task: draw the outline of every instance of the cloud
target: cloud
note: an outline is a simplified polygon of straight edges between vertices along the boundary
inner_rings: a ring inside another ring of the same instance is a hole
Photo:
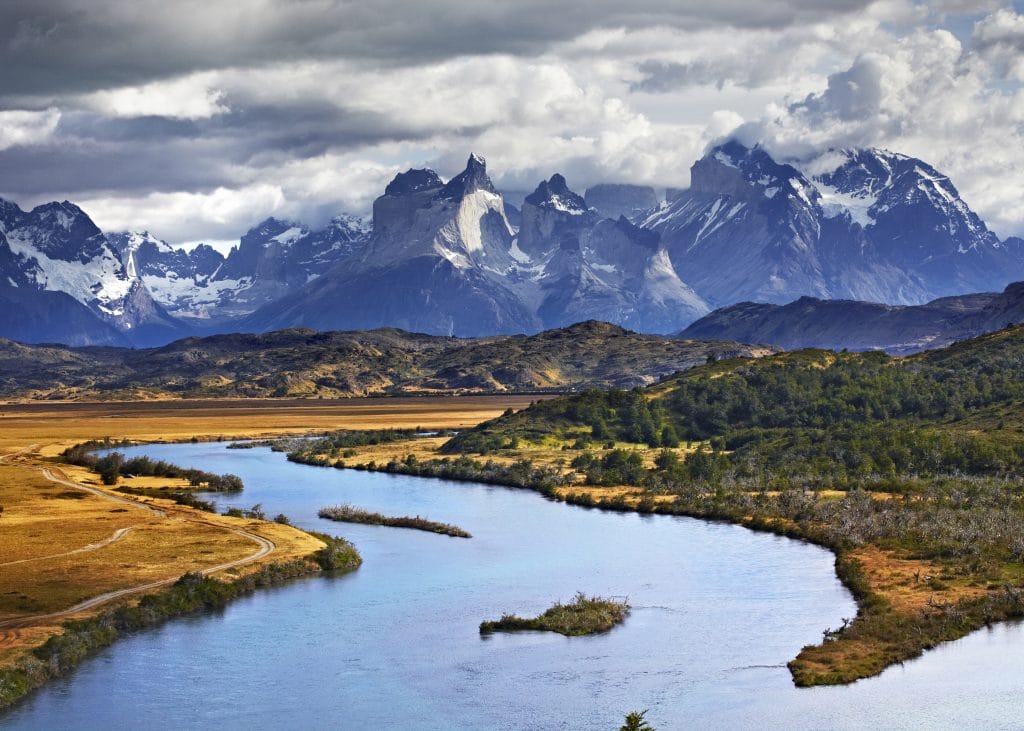
[[[82,98],[82,105],[114,117],[131,117],[152,116],[190,120],[205,119],[229,111],[223,103],[224,92],[212,87],[210,74],[196,74],[175,79],[151,82],[140,86],[129,86],[97,91]]]
[[[35,145],[46,141],[52,136],[56,129],[61,117],[60,112],[56,109],[51,108],[41,112],[21,110],[0,111],[0,151],[17,146]]]
[[[881,146],[924,159],[950,176],[967,202],[1001,235],[1024,233],[1024,91],[1019,87],[1001,87],[992,83],[1000,77],[998,55],[975,53],[949,32],[941,29],[916,31],[874,51],[858,56],[848,67],[829,75],[825,89],[786,104],[773,106],[762,119],[742,125],[734,133],[746,142],[762,142],[779,157],[808,162],[830,148]],[[980,23],[970,44],[977,45],[979,35],[1000,38],[991,49],[1005,42],[1006,33],[993,34],[990,18]],[[1008,24],[999,21],[996,25],[1005,30]]]
[[[547,0],[521,0],[515,3],[482,2],[468,3],[463,0],[378,0],[372,4],[331,0],[262,0],[257,3],[211,2],[207,0],[94,0],[86,5],[74,0],[14,0],[0,4],[0,87],[11,94],[81,93],[117,86],[138,86],[153,80],[205,70],[262,66],[285,61],[343,59],[399,66],[419,65],[457,56],[497,54],[537,55],[554,43],[568,41],[594,29],[664,27],[691,30],[709,27],[776,28],[827,20],[866,9],[869,0],[835,0],[827,5],[813,0],[721,0],[712,4],[690,0],[597,0],[553,12]]]
[[[393,173],[411,166],[434,166],[445,176],[460,171],[470,150],[486,155],[492,176],[504,189],[529,189],[558,170],[579,190],[602,180],[685,187],[690,166],[710,142],[735,130],[786,155],[806,158],[829,146],[877,145],[919,155],[949,172],[968,198],[1004,233],[1024,230],[1022,164],[1021,137],[1020,15],[982,0],[923,3],[912,0],[786,0],[698,2],[694,0],[600,0],[552,9],[548,1],[494,2],[379,0],[375,3],[267,0],[242,4],[193,0],[92,0],[16,0],[0,4],[0,194],[26,204],[65,197],[96,208],[98,218],[117,227],[148,228],[171,241],[230,240],[270,213],[316,224],[343,210],[365,213]]]
[[[1024,82],[1024,16],[1007,9],[1002,9],[978,22],[971,37],[972,44],[979,54],[996,67],[1004,78],[1011,78]]]

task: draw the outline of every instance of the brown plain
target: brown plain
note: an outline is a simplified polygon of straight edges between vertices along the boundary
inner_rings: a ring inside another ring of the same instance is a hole
[[[267,437],[339,429],[409,428],[462,429],[529,404],[531,397],[498,396],[490,397],[367,399],[336,401],[188,401],[149,403],[36,403],[0,405],[0,599],[0,623],[21,619],[16,627],[0,627],[0,666],[59,631],[63,617],[35,622],[22,619],[64,610],[92,597],[251,556],[258,546],[232,530],[240,528],[274,542],[274,550],[258,562],[224,572],[235,575],[254,570],[264,563],[305,557],[323,545],[316,538],[286,525],[215,515],[176,505],[169,500],[134,498],[139,505],[124,505],[45,479],[40,471],[45,467],[77,484],[125,497],[100,485],[97,476],[81,468],[55,464],[54,459],[65,447],[91,439],[107,437],[153,442]],[[130,478],[120,483],[132,487],[180,487],[182,482],[161,478]],[[109,603],[75,616],[87,616],[108,607]],[[143,508],[142,504],[161,509],[163,517]]]

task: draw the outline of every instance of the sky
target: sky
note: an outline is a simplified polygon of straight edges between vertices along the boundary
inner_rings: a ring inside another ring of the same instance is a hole
[[[393,175],[410,167],[432,167],[446,177],[459,173],[471,151],[483,155],[499,189],[530,190],[557,171],[579,192],[599,181],[682,187],[689,185],[689,168],[710,146],[731,136],[763,145],[778,159],[808,164],[830,148],[877,146],[922,158],[950,177],[965,199],[999,236],[1024,235],[1024,2],[878,0],[717,0],[713,3],[678,0],[501,1],[497,0],[5,0],[0,6],[0,195],[25,207],[66,198],[83,207],[104,230],[147,230],[175,245],[231,242],[269,215],[320,225],[341,212],[365,214]]]

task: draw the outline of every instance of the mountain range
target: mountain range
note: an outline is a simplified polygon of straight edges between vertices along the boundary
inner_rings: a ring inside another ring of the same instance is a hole
[[[731,141],[714,147],[691,167],[691,187],[657,196],[653,188],[611,184],[593,185],[580,196],[559,173],[542,182],[516,207],[506,201],[489,177],[484,159],[471,154],[462,173],[447,181],[430,169],[413,169],[396,176],[374,203],[370,223],[342,214],[320,229],[270,217],[250,230],[226,256],[203,244],[185,252],[145,232],[102,232],[82,210],[70,202],[44,204],[26,212],[12,202],[0,201],[0,335],[25,342],[150,347],[191,335],[303,328],[346,330],[394,327],[428,334],[465,337],[538,332],[594,318],[645,333],[676,333],[716,309],[750,301],[780,306],[800,297],[874,302],[894,306],[928,305],[935,312],[961,306],[945,298],[997,290],[1024,278],[1024,240],[997,238],[961,198],[949,179],[921,160],[877,149],[830,151],[805,167],[814,174],[775,160],[764,148]]]
[[[271,397],[339,397],[399,394],[571,391],[589,388],[630,388],[649,384],[665,376],[713,360],[771,354],[775,348],[714,341],[692,341],[637,334],[606,323],[588,322],[531,336],[499,336],[465,339],[409,333],[391,328],[372,331],[322,333],[307,329],[293,329],[264,334],[236,334],[187,338],[159,348],[146,349],[29,345],[0,339],[0,397],[16,398],[88,400]]]
[[[716,310],[683,330],[679,337],[697,339],[726,339],[773,345],[788,350],[807,348],[863,350],[882,350],[895,355],[908,354],[947,346],[957,341],[971,338],[1024,322],[1024,282],[1010,284],[1002,293],[982,293],[941,298],[922,305],[892,305],[844,300],[827,300],[805,297],[784,305],[745,302]]]

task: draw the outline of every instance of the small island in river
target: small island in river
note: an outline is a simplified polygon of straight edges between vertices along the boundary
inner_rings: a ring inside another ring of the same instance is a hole
[[[623,622],[631,609],[627,602],[600,597],[588,597],[580,591],[571,603],[565,604],[558,602],[536,618],[523,618],[506,613],[499,620],[481,622],[480,633],[484,635],[499,631],[527,631],[532,630],[557,632],[566,636],[580,636],[596,634],[610,631],[614,626]]]
[[[432,521],[416,516],[390,517],[376,512],[366,511],[351,505],[339,505],[320,509],[318,515],[322,518],[343,522],[356,523],[414,529],[446,535],[453,537],[472,538],[470,533],[454,525]]]

